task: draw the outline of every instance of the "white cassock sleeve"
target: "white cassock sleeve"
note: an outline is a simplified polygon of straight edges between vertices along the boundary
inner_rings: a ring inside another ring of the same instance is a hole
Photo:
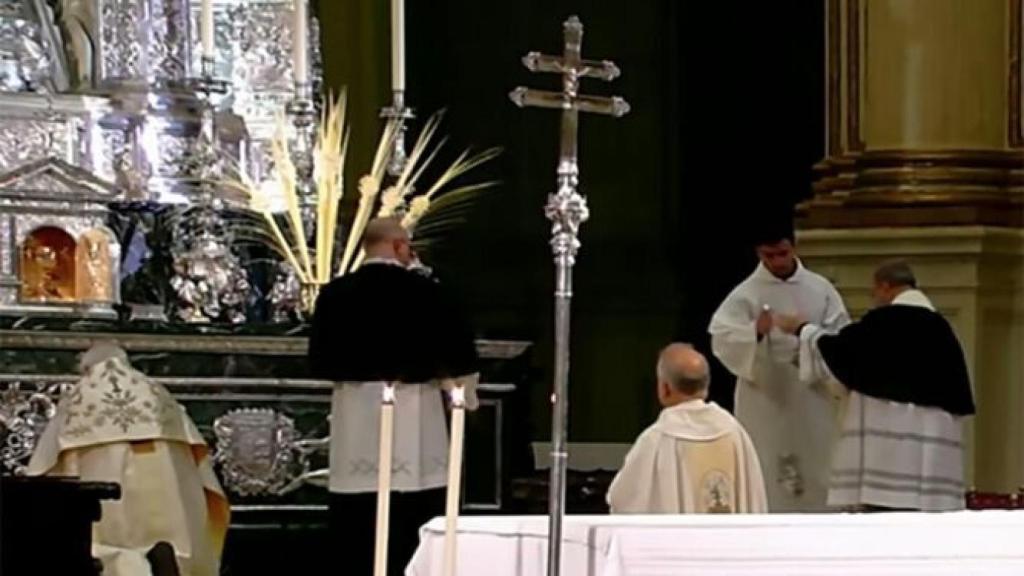
[[[822,322],[821,327],[831,333],[837,332],[851,322],[850,317],[846,309],[842,299],[837,290],[830,283],[826,295],[826,311]]]
[[[801,331],[799,335],[800,340],[799,373],[800,380],[805,383],[822,383],[827,391],[836,398],[840,398],[846,395],[848,391],[843,384],[836,379],[829,369],[817,347],[817,341],[823,335],[834,332],[812,324],[807,324]]]
[[[750,318],[750,305],[739,296],[739,291],[734,291],[723,302],[713,316],[709,328],[713,353],[729,371],[739,378],[750,382],[754,380],[755,365],[759,341],[756,332],[756,317]]]

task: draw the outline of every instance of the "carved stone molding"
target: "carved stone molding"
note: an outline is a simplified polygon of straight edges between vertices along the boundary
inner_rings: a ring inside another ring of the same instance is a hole
[[[935,151],[880,150],[828,159],[816,167],[818,174],[814,197],[797,208],[798,219],[802,228],[831,227],[853,227],[979,224],[1016,227],[1024,225],[1024,156],[1016,151],[945,150]]]

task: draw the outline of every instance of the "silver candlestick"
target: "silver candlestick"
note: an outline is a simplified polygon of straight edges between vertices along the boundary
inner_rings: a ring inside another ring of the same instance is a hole
[[[314,178],[316,126],[316,107],[313,97],[312,85],[308,82],[296,82],[294,86],[294,98],[287,104],[286,111],[292,119],[295,132],[292,150],[293,162],[296,169],[296,184],[301,216],[308,241],[312,242],[315,237],[316,215],[316,192]]]
[[[577,160],[578,113],[582,111],[619,117],[629,112],[629,105],[620,97],[604,98],[579,94],[579,79],[589,77],[611,81],[621,73],[612,62],[582,60],[581,53],[583,26],[575,15],[564,22],[564,53],[560,58],[532,52],[523,58],[524,65],[532,72],[550,72],[562,74],[563,88],[560,92],[542,91],[518,87],[509,96],[518,107],[538,107],[562,110],[559,163],[557,169],[557,192],[548,196],[544,214],[553,223],[551,244],[556,269],[555,312],[555,365],[553,391],[552,444],[549,496],[548,576],[558,576],[560,572],[562,529],[565,506],[565,492],[567,465],[569,345],[570,339],[570,305],[572,294],[572,271],[580,244],[578,237],[580,225],[590,217],[586,199],[578,192],[579,172]]]
[[[392,104],[381,110],[380,117],[398,122],[398,129],[393,142],[392,151],[387,169],[389,175],[394,178],[398,178],[405,169],[408,158],[405,147],[405,139],[408,121],[415,118],[414,111],[405,105],[404,90],[394,90],[392,94]]]
[[[190,81],[203,103],[200,119],[200,132],[194,157],[201,180],[199,194],[195,205],[184,210],[176,224],[171,249],[175,274],[171,279],[171,285],[177,298],[174,306],[177,318],[186,322],[200,323],[218,320],[239,323],[246,321],[244,306],[250,287],[248,276],[237,255],[233,252],[230,228],[222,215],[223,203],[217,194],[216,183],[222,176],[214,94],[224,94],[227,89],[227,84],[214,78],[214,60],[203,56],[201,77]]]

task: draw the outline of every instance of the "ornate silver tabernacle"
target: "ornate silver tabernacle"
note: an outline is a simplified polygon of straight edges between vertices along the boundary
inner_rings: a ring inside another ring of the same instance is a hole
[[[107,226],[108,204],[122,199],[121,191],[116,186],[62,160],[54,158],[44,158],[0,175],[0,313],[70,314],[103,317],[117,317],[111,306],[119,301],[120,245]]]

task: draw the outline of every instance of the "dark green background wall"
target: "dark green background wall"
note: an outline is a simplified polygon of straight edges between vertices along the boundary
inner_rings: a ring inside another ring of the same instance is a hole
[[[629,441],[654,417],[653,364],[658,349],[673,338],[688,340],[707,351],[706,322],[722,297],[754,265],[748,237],[756,226],[787,218],[792,204],[809,193],[810,166],[823,155],[823,3],[812,0],[747,1],[731,0],[541,1],[407,0],[408,97],[422,117],[443,107],[448,110],[443,131],[451,137],[451,153],[465,146],[503,146],[503,157],[475,177],[501,179],[501,186],[477,205],[469,222],[432,253],[432,263],[447,283],[462,293],[482,337],[532,339],[539,376],[530,389],[530,432],[538,438],[548,435],[553,276],[542,204],[554,185],[559,119],[553,111],[519,110],[506,97],[516,85],[557,88],[557,78],[529,74],[519,58],[530,50],[561,52],[561,23],[572,13],[584,20],[584,57],[616,60],[624,75],[612,84],[584,82],[586,93],[624,95],[634,108],[623,120],[585,116],[580,132],[581,189],[587,194],[593,218],[582,229],[583,246],[576,269],[571,370],[571,438],[576,441]],[[389,20],[386,0],[320,0],[319,8],[327,85],[349,89],[354,134],[349,183],[366,168],[381,126],[376,113],[389,97]],[[712,394],[720,403],[731,406],[732,380],[716,364]]]

